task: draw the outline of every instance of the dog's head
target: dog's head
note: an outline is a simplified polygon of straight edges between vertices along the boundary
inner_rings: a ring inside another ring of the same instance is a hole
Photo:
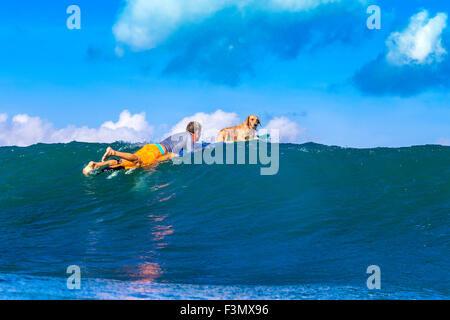
[[[257,126],[260,125],[261,125],[261,123],[258,117],[254,115],[251,115],[247,117],[245,122],[246,126],[250,129],[252,129],[256,130]]]

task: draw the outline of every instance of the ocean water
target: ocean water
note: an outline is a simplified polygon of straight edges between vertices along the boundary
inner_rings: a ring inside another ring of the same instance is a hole
[[[450,148],[435,145],[404,148],[350,149],[312,144],[279,144],[280,160],[278,175],[260,176],[261,165],[178,165],[168,162],[153,168],[85,177],[80,173],[87,161],[100,159],[107,144],[71,143],[0,148],[0,284],[0,299],[372,299],[450,299],[449,225],[450,219]],[[66,285],[68,265],[78,265],[81,270],[81,290],[69,290]],[[366,285],[369,265],[378,265],[381,271],[381,290],[369,290]],[[116,143],[113,147],[134,153],[139,145]]]

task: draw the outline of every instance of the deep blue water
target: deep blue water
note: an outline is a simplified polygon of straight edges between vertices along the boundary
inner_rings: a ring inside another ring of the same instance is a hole
[[[260,165],[177,165],[167,162],[155,168],[86,177],[80,173],[89,160],[99,160],[107,144],[70,143],[48,145],[40,144],[24,148],[0,147],[1,174],[0,195],[0,298],[53,299],[87,298],[214,299],[240,298],[251,299],[450,299],[449,275],[450,147],[424,146],[394,149],[380,148],[363,150],[307,144],[303,145],[281,144],[279,173],[271,176],[260,176]],[[81,290],[68,290],[66,268],[70,265],[80,265],[82,277]],[[381,290],[368,290],[366,268],[377,264],[381,269]],[[114,147],[134,153],[139,146],[117,143]]]

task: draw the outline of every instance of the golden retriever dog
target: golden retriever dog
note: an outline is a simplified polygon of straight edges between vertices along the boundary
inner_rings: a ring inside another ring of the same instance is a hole
[[[249,115],[243,123],[236,126],[225,128],[220,131],[217,136],[216,142],[229,142],[244,141],[251,140],[256,138],[256,129],[259,124],[261,127],[261,123],[258,117],[254,115]]]

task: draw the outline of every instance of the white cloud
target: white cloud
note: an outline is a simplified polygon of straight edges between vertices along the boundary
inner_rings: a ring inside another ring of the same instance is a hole
[[[124,55],[124,49],[122,47],[118,46],[116,46],[115,49],[115,53],[117,57],[123,57]]]
[[[235,6],[243,10],[249,8],[254,8],[261,11],[287,11],[294,12],[313,9],[322,4],[345,1],[348,2],[361,2],[361,0],[250,0],[138,0],[128,0],[124,9],[113,27],[113,32],[117,41],[121,43],[129,45],[133,50],[145,50],[154,48],[164,41],[178,28],[188,23],[198,22],[211,16],[222,9]]]
[[[109,143],[120,140],[130,142],[141,142],[150,141],[154,128],[147,123],[145,113],[132,115],[127,109],[121,113],[118,122],[107,121],[98,128],[79,127],[71,126],[61,129],[55,129],[52,124],[37,117],[32,117],[26,114],[21,114],[15,115],[8,123],[6,114],[0,114],[0,146],[26,146],[41,142],[46,143],[67,143],[72,141],[89,142],[102,142]]]
[[[113,32],[118,42],[126,43],[136,50],[153,48],[166,38],[172,32],[182,24],[200,18],[204,18],[215,12],[224,6],[229,1],[223,0],[216,1],[206,0],[192,0],[188,1],[176,0],[155,0],[151,1],[145,0],[128,0],[125,8],[113,28]]]
[[[27,146],[38,143],[67,143],[72,141],[111,143],[116,141],[137,142],[151,142],[154,131],[154,127],[148,124],[145,113],[131,114],[127,109],[120,114],[118,122],[106,121],[98,128],[68,126],[61,129],[55,129],[52,124],[38,117],[33,117],[26,114],[18,114],[13,116],[9,122],[7,114],[0,114],[0,146]],[[201,112],[184,118],[173,126],[163,137],[185,131],[187,124],[191,121],[199,121],[202,125],[202,141],[214,142],[219,131],[224,128],[242,123],[236,113],[225,112],[220,109],[210,114]],[[279,117],[271,120],[259,133],[278,131],[280,142],[298,142],[298,137],[306,131],[299,125],[285,117]],[[163,131],[167,126],[163,125],[158,128]]]
[[[285,117],[276,117],[270,121],[264,129],[260,130],[260,135],[267,132],[272,134],[272,138],[275,138],[274,131],[277,130],[279,137],[279,142],[284,143],[291,143],[298,142],[299,137],[307,131],[303,128],[302,128],[296,123]]]
[[[126,128],[133,129],[136,131],[146,131],[150,130],[149,126],[147,122],[145,113],[143,113],[132,115],[128,110],[124,110],[119,116],[119,120],[115,123],[111,121],[106,121],[108,122],[103,123],[101,127],[109,129],[114,130],[121,128]]]
[[[438,63],[447,52],[442,46],[442,40],[441,36],[444,29],[446,28],[447,14],[443,13],[438,13],[434,18],[430,18],[427,11],[424,10],[411,17],[409,25],[403,32],[395,32],[390,35],[386,43],[388,47],[389,51],[387,55],[387,60],[391,63],[396,65],[415,64],[429,64],[437,61]]]
[[[6,122],[7,118],[8,120],[8,115],[4,113],[1,113],[0,116],[0,123],[2,123]]]
[[[6,115],[0,125],[0,146],[9,145],[13,145],[24,146],[42,141],[51,134],[51,125],[38,118],[31,117],[25,114],[16,114],[8,123]]]
[[[214,142],[217,135],[220,130],[226,127],[233,126],[241,123],[236,113],[228,113],[223,111],[219,109],[213,113],[209,114],[201,112],[188,117],[184,118],[172,127],[168,133],[163,136],[165,137],[177,133],[185,131],[187,124],[191,121],[198,121],[202,126],[202,134],[201,141]]]

